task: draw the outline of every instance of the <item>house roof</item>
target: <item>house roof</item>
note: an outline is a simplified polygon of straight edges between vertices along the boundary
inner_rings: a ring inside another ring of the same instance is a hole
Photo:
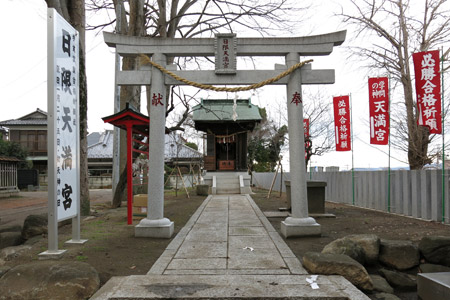
[[[101,133],[99,132],[93,132],[87,136],[88,148],[88,158],[107,158],[112,159],[113,155],[113,130],[104,130],[106,131]]]
[[[170,133],[165,135],[165,161],[176,160],[185,159],[183,160],[190,159],[188,160],[195,159],[199,159],[203,157],[202,153],[184,144],[185,140],[179,135],[174,133]]]
[[[113,130],[107,130],[104,132],[94,132],[88,135],[88,158],[91,159],[95,158],[112,159],[113,155]],[[165,161],[168,161],[176,159],[198,159],[203,157],[202,153],[184,144],[184,140],[181,136],[174,133],[165,135]]]
[[[41,109],[37,108],[36,111],[32,112],[17,119],[12,119],[4,121],[0,121],[0,125],[3,126],[7,127],[20,126],[47,126],[47,113]]]
[[[0,161],[7,162],[18,162],[22,160],[19,159],[14,157],[4,156],[0,156]]]
[[[258,106],[252,104],[250,99],[236,99],[236,107],[234,110],[234,100],[220,99],[216,100],[210,99],[202,99],[200,104],[193,107],[193,118],[194,122],[237,122],[248,121],[259,122],[262,118],[259,112]],[[237,115],[235,120],[233,120],[233,115],[235,111]]]

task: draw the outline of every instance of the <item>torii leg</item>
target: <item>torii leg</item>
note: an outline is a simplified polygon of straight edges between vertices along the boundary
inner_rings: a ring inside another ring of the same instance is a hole
[[[281,231],[284,237],[297,236],[321,235],[321,227],[314,219],[308,216],[308,210],[307,189],[304,153],[303,105],[302,103],[301,78],[301,73],[299,68],[289,76],[287,88],[287,100],[289,139],[289,145],[291,184],[291,208],[292,216],[287,218],[281,222]],[[286,58],[287,67],[289,67],[299,62],[299,53],[289,53]]]

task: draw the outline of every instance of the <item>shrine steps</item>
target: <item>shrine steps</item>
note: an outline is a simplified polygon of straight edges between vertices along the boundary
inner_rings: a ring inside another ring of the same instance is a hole
[[[251,194],[252,192],[250,186],[250,176],[245,172],[208,172],[204,177],[205,184],[209,185],[211,188],[211,194]]]

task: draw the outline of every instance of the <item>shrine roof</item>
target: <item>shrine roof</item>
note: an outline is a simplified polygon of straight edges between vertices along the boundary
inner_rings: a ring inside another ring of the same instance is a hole
[[[149,126],[149,117],[142,114],[131,107],[130,107],[129,103],[126,103],[126,108],[117,113],[103,118],[102,119],[105,123],[109,123],[122,129],[126,130],[126,124],[133,124],[133,131],[139,131],[145,134],[148,134]]]
[[[252,104],[250,99],[236,99],[236,107],[234,110],[234,101],[227,99],[202,99],[200,104],[193,107],[193,118],[194,122],[255,122],[259,122],[262,118],[259,112],[259,107]],[[235,111],[237,115],[236,121],[233,120],[233,114]]]

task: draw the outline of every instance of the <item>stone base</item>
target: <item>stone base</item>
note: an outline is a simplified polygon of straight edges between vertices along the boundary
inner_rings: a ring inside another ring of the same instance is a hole
[[[140,223],[135,226],[135,237],[142,237],[165,238],[171,238],[173,234],[174,230],[174,222],[173,222],[166,218],[161,219],[157,220],[152,220],[145,218],[140,221]]]
[[[48,250],[38,254],[38,259],[41,260],[54,260],[61,259],[64,254],[65,254],[67,250],[51,250],[53,251]]]
[[[304,218],[299,218],[289,217],[281,222],[281,232],[284,238],[292,237],[313,236],[321,236],[321,226],[314,219],[310,217]]]
[[[65,242],[66,245],[82,245],[84,244],[89,240],[85,239],[79,239],[77,240],[71,239]]]

